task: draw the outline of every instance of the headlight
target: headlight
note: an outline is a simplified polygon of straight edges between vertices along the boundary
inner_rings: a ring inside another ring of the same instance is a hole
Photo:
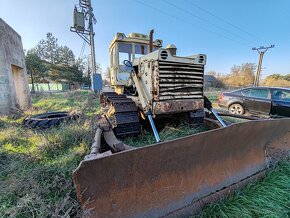
[[[125,38],[125,34],[123,33],[118,33],[117,36],[118,41],[119,40],[123,40]]]
[[[155,43],[158,47],[162,47],[162,40],[156,39],[158,40],[155,40],[154,45]]]
[[[199,55],[198,58],[198,63],[203,64],[205,64],[206,58],[206,56],[204,55]]]

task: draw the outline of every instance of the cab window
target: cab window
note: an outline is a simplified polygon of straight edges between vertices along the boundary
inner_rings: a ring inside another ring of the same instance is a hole
[[[131,63],[132,59],[132,45],[130,44],[123,43],[119,43],[118,47],[119,51],[119,61],[120,71],[126,71],[125,66],[123,62],[125,61],[123,60],[129,60]]]
[[[131,44],[123,43],[119,43],[118,46],[119,64],[119,71],[117,76],[117,80],[123,81],[127,81],[130,77],[130,73],[131,69],[124,65],[124,61],[127,60],[131,62],[132,62],[132,46]]]
[[[144,55],[148,54],[148,47],[147,45],[135,44],[135,57],[133,58],[138,58]]]

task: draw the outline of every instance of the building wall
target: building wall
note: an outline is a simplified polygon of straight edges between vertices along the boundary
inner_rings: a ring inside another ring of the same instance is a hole
[[[17,108],[23,110],[28,109],[31,105],[31,99],[29,90],[25,60],[21,38],[21,36],[16,32],[7,24],[0,18],[0,116],[5,114],[9,114],[13,109]]]

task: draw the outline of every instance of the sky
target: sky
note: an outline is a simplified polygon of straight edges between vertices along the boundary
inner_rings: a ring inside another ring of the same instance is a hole
[[[290,0],[275,1],[271,0],[243,0],[237,1],[227,0],[119,0],[92,0],[93,8],[97,22],[94,27],[95,37],[96,60],[104,70],[109,64],[109,44],[117,32],[129,33],[134,32],[147,34],[150,30],[154,28],[154,39],[163,39],[164,45],[173,44],[177,46],[177,56],[187,56],[195,54],[207,54],[206,71],[214,71],[225,74],[230,72],[232,66],[248,62],[257,63],[259,58],[257,51],[253,51],[251,47],[267,46],[274,44],[274,48],[268,50],[264,56],[263,64],[262,77],[275,73],[290,74]],[[54,36],[58,38],[59,45],[67,45],[73,50],[76,57],[80,56],[83,40],[75,33],[69,32],[72,24],[72,13],[75,5],[78,4],[78,0],[0,0],[0,17],[21,35],[24,49],[28,50],[36,45],[41,39],[45,38],[47,32],[52,32]],[[87,45],[84,54],[90,54],[89,46]]]

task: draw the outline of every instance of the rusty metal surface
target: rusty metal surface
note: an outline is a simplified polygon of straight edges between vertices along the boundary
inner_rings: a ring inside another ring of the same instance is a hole
[[[179,217],[187,217],[192,215],[196,215],[201,211],[203,207],[211,203],[216,202],[220,200],[225,197],[227,197],[232,194],[233,194],[236,189],[241,188],[248,184],[250,182],[254,182],[260,180],[265,177],[266,171],[267,170],[264,170],[260,172],[240,181],[240,182],[234,184],[219,191],[204,197],[180,209],[168,214],[164,217],[168,218]]]
[[[177,210],[217,192],[225,187],[231,186],[266,169],[271,158],[267,150],[290,150],[290,119],[281,119],[278,120],[249,121],[179,139],[119,153],[96,159],[82,161],[73,174],[77,195],[82,207],[84,217],[158,217],[167,215]]]
[[[263,118],[252,116],[240,115],[236,114],[232,114],[228,113],[218,112],[218,113],[219,116],[223,116],[237,118],[249,120],[260,120]]]
[[[153,113],[156,114],[157,114],[176,113],[190,111],[203,108],[203,99],[199,99],[187,100],[186,99],[184,100],[164,101],[157,102],[153,102]]]
[[[164,60],[161,58],[158,62],[158,80],[154,87],[156,91],[154,98],[155,101],[181,100],[191,99],[192,100],[199,99],[203,98],[204,70],[204,66],[205,62],[199,63],[197,59],[195,64],[189,63],[185,60],[179,60],[178,62],[178,57],[174,56],[173,57],[174,60]]]
[[[103,134],[105,142],[107,143],[113,152],[119,152],[125,150],[125,147],[122,141],[119,141],[115,136],[112,130],[108,131],[104,131],[104,134]]]

